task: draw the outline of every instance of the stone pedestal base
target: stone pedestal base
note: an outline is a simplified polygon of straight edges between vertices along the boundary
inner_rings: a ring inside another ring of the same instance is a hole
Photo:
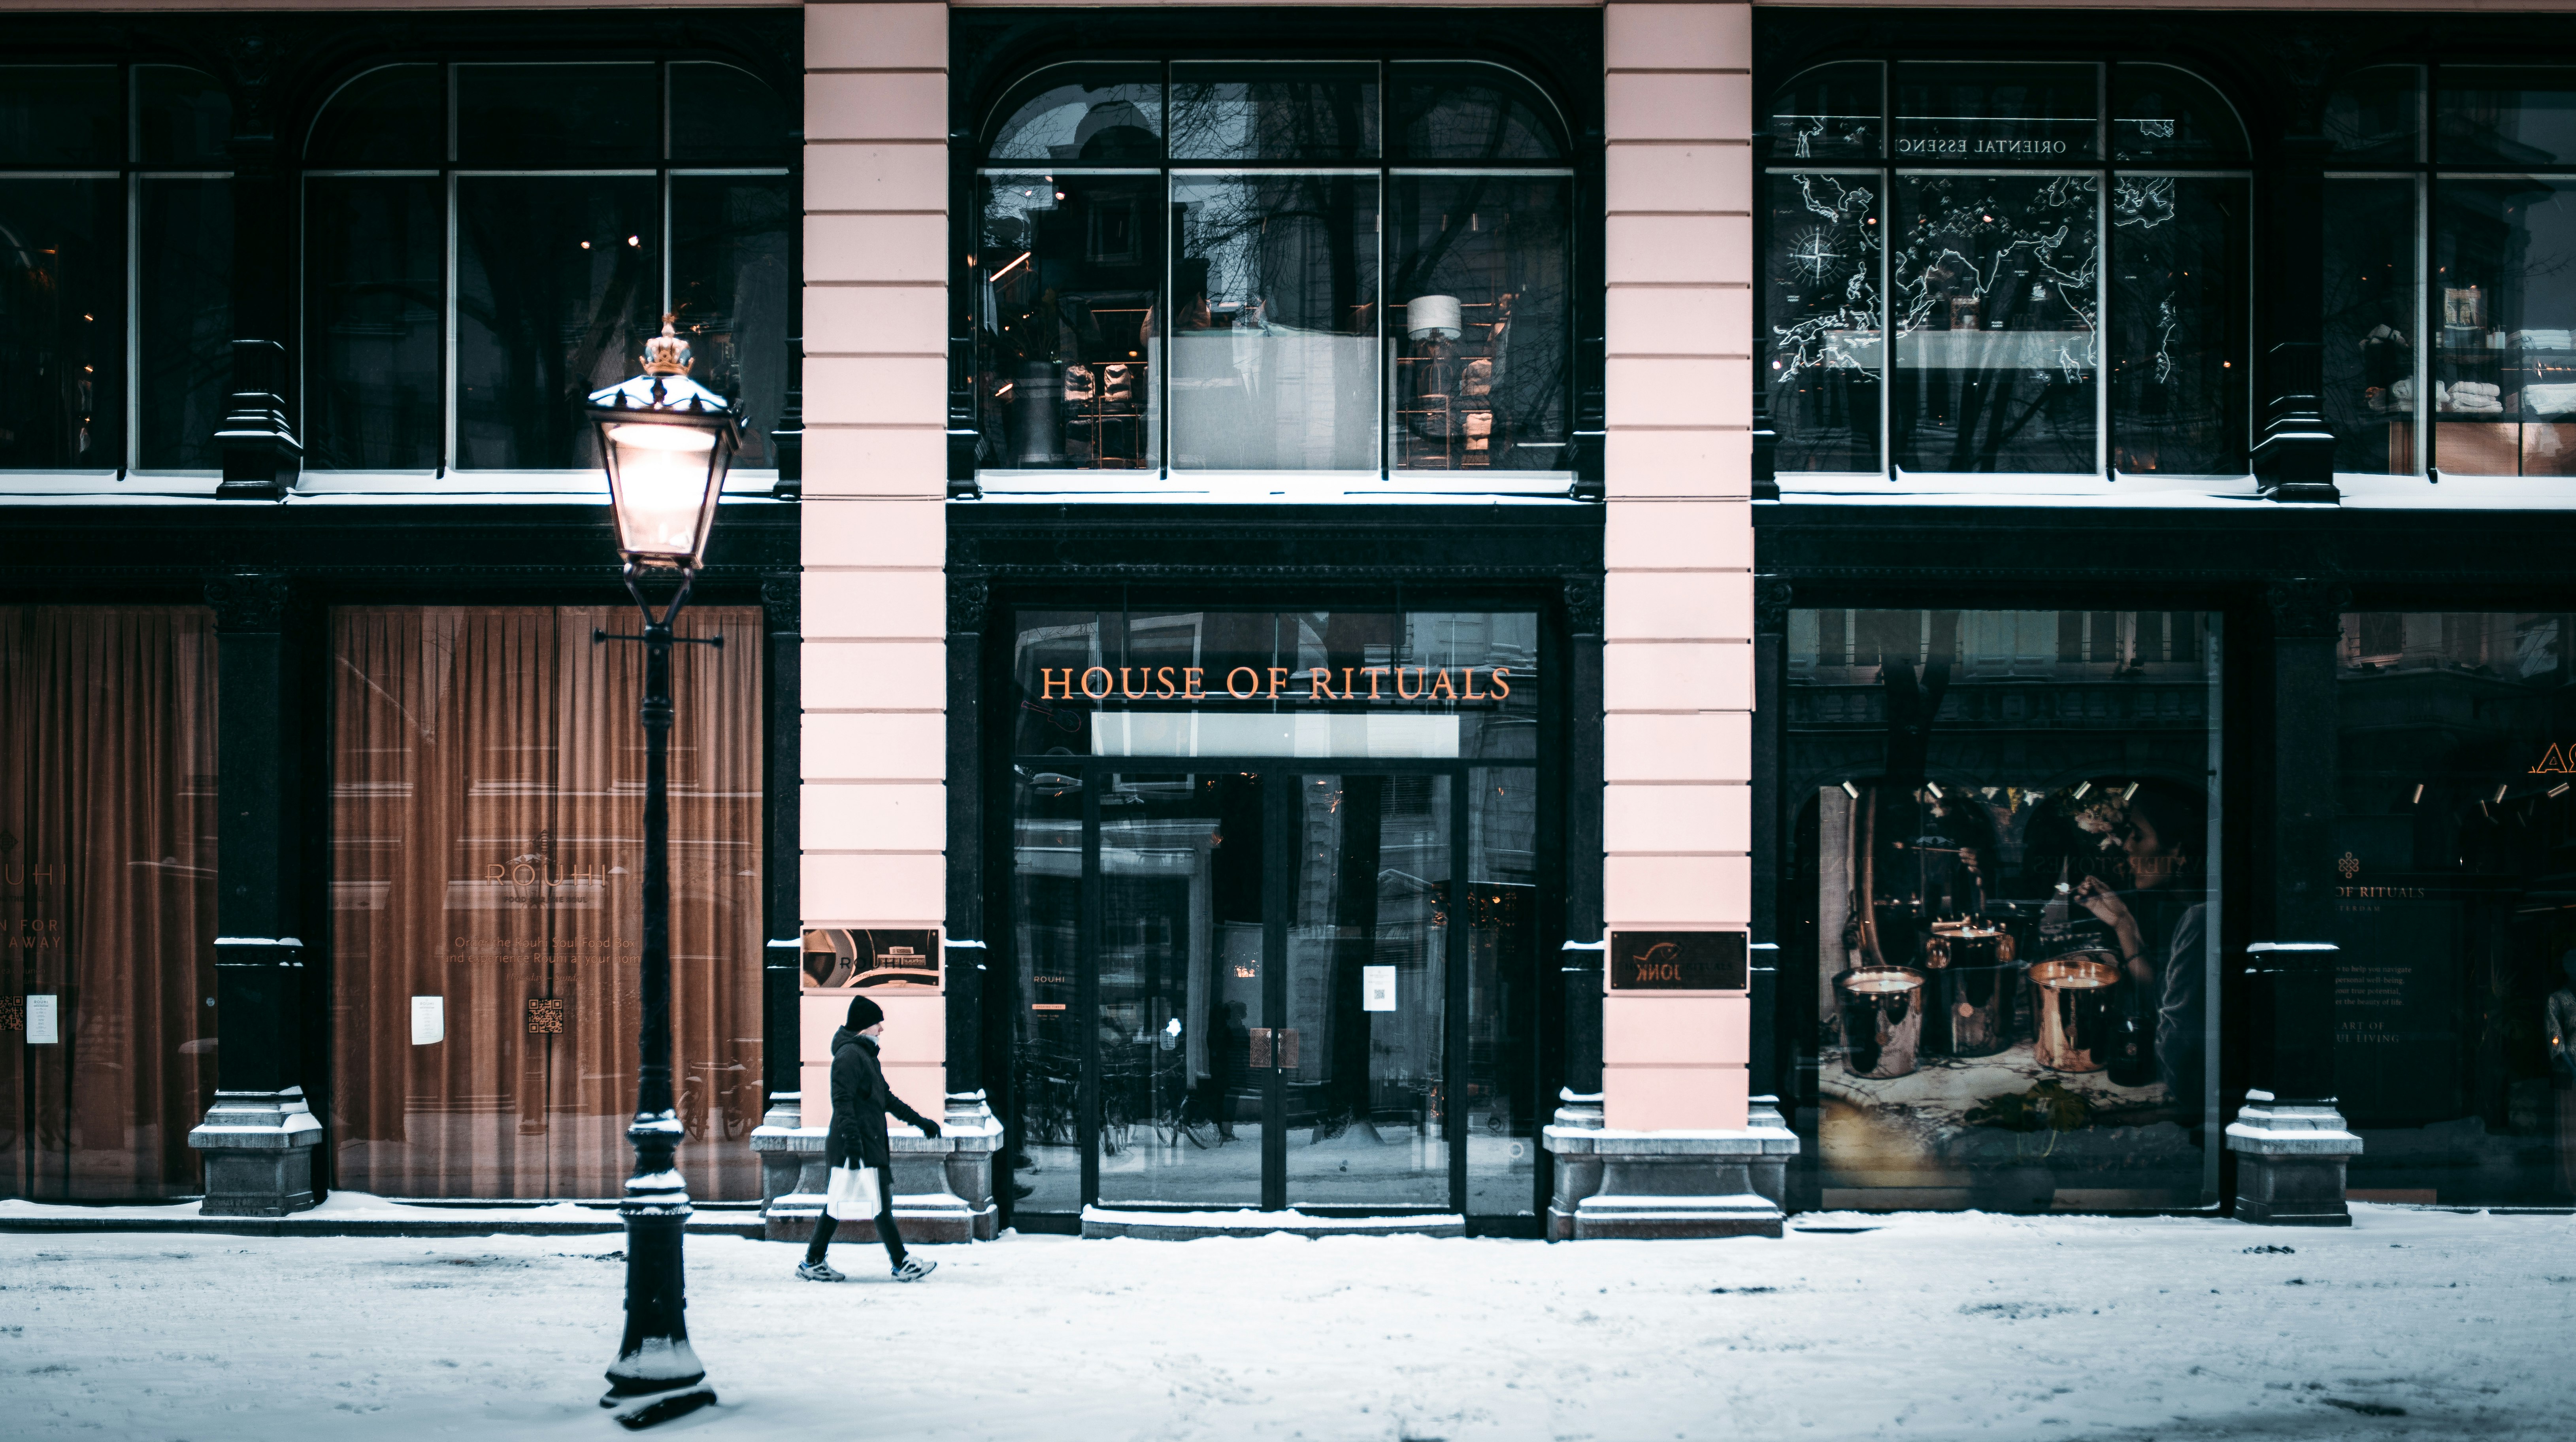
[[[270,1218],[286,1216],[314,1207],[312,1158],[323,1132],[298,1087],[275,1093],[219,1092],[203,1123],[189,1133],[189,1145],[203,1154],[205,1191],[199,1212],[205,1216]]]
[[[2270,1225],[2347,1226],[2351,1221],[2345,1190],[2347,1164],[2364,1146],[2331,1104],[2283,1104],[2256,1090],[2225,1134],[2226,1147],[2239,1156],[2234,1214],[2239,1221]]]
[[[895,1219],[907,1242],[933,1243],[993,1240],[998,1234],[998,1210],[992,1194],[992,1159],[1001,1146],[1002,1129],[981,1092],[950,1095],[940,1138],[927,1138],[899,1122],[889,1127]],[[762,1159],[764,1236],[773,1241],[809,1242],[824,1205],[829,1169],[825,1159],[825,1129],[801,1127],[801,1099],[790,1093],[776,1096],[750,1143]],[[834,1240],[874,1240],[873,1222],[841,1222]]]
[[[1550,1240],[1781,1236],[1785,1217],[1780,1201],[1787,1161],[1798,1150],[1798,1140],[1768,1107],[1755,1111],[1747,1128],[1707,1131],[1614,1132],[1600,1127],[1599,1097],[1566,1093],[1554,1124],[1544,1129],[1545,1143],[1555,1159],[1556,1185],[1546,1224]]]

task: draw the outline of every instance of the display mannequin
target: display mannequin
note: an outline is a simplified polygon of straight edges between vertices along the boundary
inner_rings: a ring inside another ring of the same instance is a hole
[[[2548,1042],[2552,1085],[2556,1104],[2559,1190],[2576,1196],[2576,948],[2562,954],[2561,966],[2569,984],[2552,993],[2545,1003],[2544,1030]]]

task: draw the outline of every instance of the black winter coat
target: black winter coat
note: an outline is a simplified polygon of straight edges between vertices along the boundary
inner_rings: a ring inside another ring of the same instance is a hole
[[[836,1029],[832,1039],[833,1060],[830,1071],[831,1124],[826,1138],[826,1160],[830,1166],[856,1165],[890,1172],[890,1148],[887,1123],[888,1112],[919,1128],[927,1121],[901,1099],[888,1091],[875,1040],[843,1028]]]

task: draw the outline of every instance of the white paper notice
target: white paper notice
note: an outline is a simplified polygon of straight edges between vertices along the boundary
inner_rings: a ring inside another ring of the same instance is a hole
[[[1363,965],[1363,1010],[1375,1012],[1392,1012],[1396,1010],[1396,967],[1392,965]]]
[[[411,997],[411,1040],[413,1045],[429,1045],[444,1042],[443,996],[431,995]]]
[[[59,1044],[59,1033],[57,996],[52,994],[29,994],[26,998],[25,1017],[27,1045]]]

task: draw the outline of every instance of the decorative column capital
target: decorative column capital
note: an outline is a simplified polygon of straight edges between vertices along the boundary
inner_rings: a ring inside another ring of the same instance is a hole
[[[203,588],[207,604],[215,610],[218,634],[276,632],[283,629],[286,611],[292,600],[292,583],[285,574],[244,571],[210,577]]]
[[[2331,578],[2279,578],[2266,585],[2264,597],[2272,619],[2276,638],[2333,638],[2339,634],[2340,616],[2351,605],[2351,587]]]
[[[1605,601],[1603,577],[1596,575],[1574,575],[1563,578],[1563,599],[1571,633],[1578,635],[1598,636],[1603,633]]]
[[[1789,614],[1794,605],[1794,587],[1787,578],[1776,575],[1757,575],[1755,579],[1755,612],[1756,634],[1766,636],[1785,635]]]
[[[990,598],[990,582],[982,573],[952,573],[948,577],[947,604],[947,631],[950,636],[980,636],[987,623]]]
[[[801,574],[796,572],[777,572],[763,575],[760,590],[766,629],[770,635],[795,635],[801,633]]]

